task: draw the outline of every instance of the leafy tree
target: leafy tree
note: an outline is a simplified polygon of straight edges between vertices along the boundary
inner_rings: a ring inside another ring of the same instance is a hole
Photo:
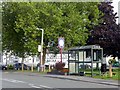
[[[119,41],[120,37],[120,30],[117,24],[116,23],[116,17],[117,19],[116,15],[117,13],[114,14],[113,11],[113,6],[111,6],[111,3],[113,2],[100,2],[102,3],[98,6],[99,10],[103,13],[103,16],[99,19],[103,21],[100,23],[99,24],[99,25],[93,27],[95,28],[91,29],[91,35],[88,40],[88,44],[99,44],[102,48],[103,46],[104,52],[104,54],[107,55],[111,55],[111,54],[115,56],[119,56],[120,58],[120,47],[119,49],[120,43]]]
[[[3,50],[12,51],[13,53],[14,54],[15,54],[21,57],[24,57],[26,52],[27,48],[24,47],[24,43],[25,41],[23,39],[24,32],[22,30],[19,32],[18,33],[15,27],[15,23],[17,22],[15,22],[17,18],[17,12],[18,14],[17,8],[18,10],[18,4],[16,3],[11,3],[7,2],[9,3],[5,3],[3,7],[2,17],[3,25],[3,36],[2,34],[3,38]]]
[[[46,49],[48,45],[48,42],[53,41],[54,41],[54,47],[59,46],[57,45],[58,41],[58,37],[63,36],[65,39],[65,49],[75,46],[81,45],[85,45],[89,34],[88,28],[92,28],[90,27],[98,24],[99,13],[100,13],[97,6],[98,4],[97,2],[93,2],[85,3],[87,2],[71,3],[59,3],[51,2],[47,3],[43,2],[28,2],[30,3],[24,2],[19,2],[21,3],[15,2],[13,3],[9,2],[5,2],[3,5],[3,49],[9,50],[16,54],[20,56],[22,53],[22,56],[25,56],[27,54],[31,54],[33,55],[37,53],[37,47],[39,43],[40,45],[41,35],[41,31],[40,31],[35,28],[40,28],[44,29],[44,49],[43,54],[44,52],[44,57],[43,59],[45,60]]]
[[[11,52],[11,53],[20,57],[22,57],[22,64],[23,62],[25,57],[29,51],[29,49],[25,47],[24,31],[22,30],[21,30],[18,32],[16,28],[16,19],[17,21],[19,10],[18,12],[19,6],[19,4],[18,3],[14,3],[7,2],[3,3],[3,5],[2,10],[3,8],[2,17],[2,22],[3,20],[2,25],[3,23],[2,28],[3,32],[2,37],[3,41],[2,39],[3,45],[3,51]],[[23,64],[22,66],[22,71],[23,69]]]

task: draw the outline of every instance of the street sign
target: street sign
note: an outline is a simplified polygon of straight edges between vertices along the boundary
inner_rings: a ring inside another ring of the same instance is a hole
[[[41,52],[41,45],[38,45],[38,52]]]
[[[59,39],[58,37],[58,47],[60,48],[64,48],[64,37],[60,37]]]

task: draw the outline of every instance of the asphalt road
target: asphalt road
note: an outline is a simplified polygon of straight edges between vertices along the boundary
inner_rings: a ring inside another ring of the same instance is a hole
[[[23,73],[13,72],[3,72],[2,74],[2,78],[0,78],[0,79],[2,82],[2,88],[118,88],[117,86],[107,85],[95,83],[86,82],[80,81],[76,81],[64,79],[53,78],[47,77],[44,75],[37,74],[35,75],[31,75]]]

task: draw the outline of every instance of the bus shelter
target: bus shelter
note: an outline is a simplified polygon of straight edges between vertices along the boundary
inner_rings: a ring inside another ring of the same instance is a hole
[[[102,63],[103,57],[103,48],[102,48],[98,45],[87,45],[89,46],[85,46],[75,47],[68,50],[68,65],[69,75],[72,74],[76,74],[80,75],[81,72],[87,73],[84,71],[87,69],[89,69],[91,77],[93,77],[94,73],[93,74],[94,70],[93,72],[94,69],[98,69],[99,75],[100,73],[100,67]]]

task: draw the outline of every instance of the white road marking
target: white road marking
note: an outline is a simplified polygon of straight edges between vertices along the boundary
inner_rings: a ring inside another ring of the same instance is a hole
[[[6,79],[1,79],[4,81],[12,82],[13,83],[18,83],[14,80]]]
[[[34,88],[42,88],[37,86],[36,86],[33,84],[27,84],[30,86]]]
[[[28,83],[26,82],[17,80],[18,83]]]
[[[27,84],[31,86],[35,84],[33,84],[29,83],[31,84]]]
[[[30,87],[37,88],[42,88],[37,86],[32,86]]]
[[[1,80],[10,82],[15,83],[26,83],[26,82],[18,80],[10,79],[3,78],[1,79],[0,77]]]
[[[14,83],[24,83],[25,85],[25,83],[34,88],[53,88],[48,86],[42,85],[37,86],[31,83],[28,83],[24,81],[17,80],[4,78],[0,78],[0,80],[6,81]]]
[[[45,85],[40,85],[40,87],[47,88],[51,88],[53,87],[43,86]]]

